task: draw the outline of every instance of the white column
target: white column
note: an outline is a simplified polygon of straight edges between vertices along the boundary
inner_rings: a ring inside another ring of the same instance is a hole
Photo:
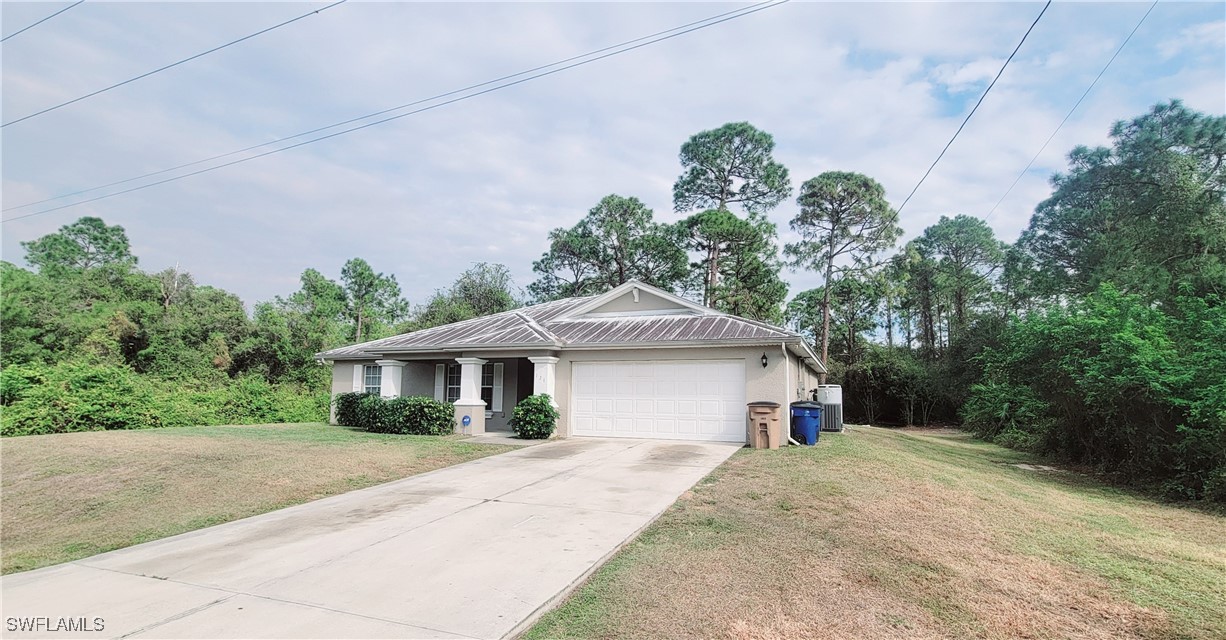
[[[380,395],[383,397],[396,397],[401,396],[403,375],[403,370],[406,363],[401,361],[389,360],[377,360],[375,364],[381,366],[381,376]]]
[[[468,434],[479,434],[485,432],[485,414],[486,406],[480,395],[482,366],[488,361],[483,359],[470,357],[462,357],[455,360],[461,365],[460,397],[454,402],[457,432]],[[466,417],[469,424],[464,424]]]
[[[533,394],[546,394],[550,396],[552,407],[558,408],[555,388],[556,384],[556,368],[559,358],[547,356],[541,356],[528,358],[534,365]]]

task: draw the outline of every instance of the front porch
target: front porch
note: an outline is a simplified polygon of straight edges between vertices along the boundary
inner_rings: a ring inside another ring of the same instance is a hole
[[[551,355],[515,356],[465,353],[460,357],[441,355],[386,358],[354,366],[354,389],[380,393],[383,397],[423,396],[454,404],[456,432],[471,435],[493,432],[511,433],[510,420],[514,408],[519,401],[531,395],[545,393],[556,399],[555,386],[557,357]]]

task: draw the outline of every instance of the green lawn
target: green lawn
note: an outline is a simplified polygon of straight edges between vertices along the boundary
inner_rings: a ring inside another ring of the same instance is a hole
[[[283,425],[225,426],[77,433],[0,439],[0,526],[3,573],[33,569],[213,525],[471,460],[511,448],[463,442],[457,437],[383,435],[317,423]]]
[[[903,431],[852,426],[846,434],[824,434],[818,447],[741,451],[701,483],[526,634],[526,638],[1225,638],[1226,624],[1226,517],[1190,508],[1164,504],[1108,487],[1074,472],[1025,470],[1026,456],[949,431]]]

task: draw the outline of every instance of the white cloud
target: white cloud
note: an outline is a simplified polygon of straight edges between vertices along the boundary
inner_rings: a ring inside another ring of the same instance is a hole
[[[20,244],[87,214],[125,226],[144,267],[157,270],[178,263],[202,281],[235,291],[248,303],[290,293],[307,266],[336,277],[344,260],[358,255],[397,276],[412,302],[419,302],[475,261],[504,262],[525,286],[550,228],[574,224],[600,197],[613,192],[640,197],[664,220],[674,220],[670,186],[680,171],[676,152],[688,135],[734,120],[747,120],[772,133],[795,184],[829,169],[861,171],[881,181],[897,206],[935,157],[1038,10],[1029,3],[792,3],[563,73],[309,146],[139,192],[3,225],[3,258],[20,263]],[[91,100],[2,130],[5,207],[218,154],[510,73],[729,10],[728,4],[420,4],[351,3]],[[1147,7],[1072,3],[1053,5],[971,123],[902,214],[908,237],[947,213],[987,214]],[[5,120],[301,13],[305,4],[87,3],[4,45],[3,106]],[[1102,82],[991,219],[1002,239],[1012,240],[1048,191],[1047,179],[1074,144],[1103,144],[1111,121],[1135,116],[1160,100],[1184,96],[1191,107],[1221,114],[1226,54],[1199,49],[1160,61],[1154,53],[1163,35],[1196,28],[1214,18],[1210,5],[1161,5]],[[770,214],[784,236],[797,207],[789,201]],[[788,274],[794,292],[817,284],[814,275]]]
[[[1190,26],[1180,30],[1176,36],[1164,40],[1158,44],[1157,50],[1164,59],[1169,59],[1187,51],[1204,50],[1220,52],[1226,39],[1226,21],[1219,20]]]

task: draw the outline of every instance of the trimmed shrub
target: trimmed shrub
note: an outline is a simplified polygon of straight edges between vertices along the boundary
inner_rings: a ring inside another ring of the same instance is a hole
[[[365,429],[372,432],[381,433],[389,432],[386,418],[389,412],[385,411],[386,402],[380,395],[371,393],[372,394],[362,394],[355,405],[355,421],[352,426]]]
[[[341,393],[335,397],[336,413],[336,421],[338,425],[354,427],[358,426],[357,405],[360,399],[367,394],[360,392]]]
[[[454,432],[455,426],[455,410],[453,405],[426,397],[409,397],[397,399],[404,401],[400,410],[407,433],[417,435],[446,435]]]
[[[529,439],[545,439],[550,437],[554,432],[559,414],[552,405],[550,396],[546,394],[536,394],[528,397],[518,403],[514,409],[509,423],[513,430],[520,438]]]

